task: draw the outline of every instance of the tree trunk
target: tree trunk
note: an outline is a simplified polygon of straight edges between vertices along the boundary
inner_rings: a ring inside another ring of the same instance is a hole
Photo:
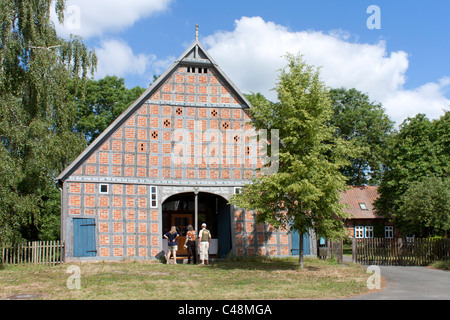
[[[303,269],[303,234],[299,232],[299,268],[302,269]]]

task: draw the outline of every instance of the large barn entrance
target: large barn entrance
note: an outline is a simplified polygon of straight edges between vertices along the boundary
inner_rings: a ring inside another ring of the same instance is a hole
[[[201,192],[197,194],[193,193],[183,193],[174,195],[168,198],[162,205],[163,233],[164,234],[170,231],[171,226],[176,226],[179,235],[177,256],[187,255],[187,251],[183,248],[188,225],[192,225],[198,234],[201,228],[201,223],[206,223],[208,228],[211,232],[213,238],[209,254],[223,258],[231,251],[231,234],[230,207],[224,198],[214,194]],[[195,224],[196,198],[197,196],[197,226]]]

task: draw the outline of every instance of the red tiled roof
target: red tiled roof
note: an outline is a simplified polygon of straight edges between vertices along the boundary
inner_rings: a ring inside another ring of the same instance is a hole
[[[342,203],[348,204],[348,208],[344,208],[344,212],[348,213],[350,219],[368,219],[383,218],[375,214],[375,210],[373,206],[374,201],[378,198],[377,186],[362,186],[360,187],[352,187],[348,190],[342,194],[341,204]],[[362,210],[359,204],[364,203],[367,207],[368,210]]]

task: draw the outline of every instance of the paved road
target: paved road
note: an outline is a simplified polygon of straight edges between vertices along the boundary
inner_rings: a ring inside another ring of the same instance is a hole
[[[446,271],[422,267],[383,266],[380,267],[381,275],[385,280],[386,284],[384,289],[372,293],[351,298],[351,300],[450,300],[450,271]]]

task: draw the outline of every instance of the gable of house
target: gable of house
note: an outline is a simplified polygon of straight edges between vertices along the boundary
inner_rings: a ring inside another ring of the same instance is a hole
[[[250,104],[245,97],[227,77],[198,42],[195,42],[150,88],[101,134],[57,179],[62,182],[68,178],[83,181],[96,177],[112,183],[120,178],[138,179],[142,182],[146,179],[157,180],[162,183],[171,180],[185,180],[200,179],[227,180],[231,179],[244,181],[252,176],[251,169],[255,167],[255,157],[244,160],[243,153],[254,154],[256,150],[256,145],[249,144],[249,133],[244,130],[251,128],[248,110]],[[224,136],[223,132],[230,133]]]
[[[353,186],[349,189],[341,194],[341,203],[347,204],[345,209],[344,207],[344,212],[348,214],[348,218],[344,220],[344,224],[350,237],[363,238],[383,237],[390,238],[394,237],[394,226],[386,219],[383,216],[377,215],[374,205],[379,196],[377,186]]]

